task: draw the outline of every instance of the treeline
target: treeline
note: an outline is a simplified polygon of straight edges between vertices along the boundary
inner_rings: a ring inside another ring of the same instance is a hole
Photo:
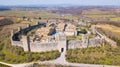
[[[1,19],[0,22],[0,26],[9,25],[9,24],[13,24],[13,21],[9,19],[5,18],[3,19]]]
[[[103,21],[99,21],[101,22],[94,22],[91,24],[96,24],[94,25],[99,24],[108,24],[113,25],[119,27],[120,27],[120,22],[116,22],[108,21],[109,22]]]

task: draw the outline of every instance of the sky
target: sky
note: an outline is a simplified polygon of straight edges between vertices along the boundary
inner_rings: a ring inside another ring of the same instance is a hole
[[[0,5],[44,5],[42,4],[49,5],[55,5],[59,4],[57,5],[64,4],[77,5],[84,5],[82,6],[87,5],[109,5],[120,6],[120,0],[0,0]]]

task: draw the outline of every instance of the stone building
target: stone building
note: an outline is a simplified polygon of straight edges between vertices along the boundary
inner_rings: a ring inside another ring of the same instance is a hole
[[[40,36],[47,36],[52,34],[55,30],[54,28],[50,27],[43,27],[38,29],[37,28],[36,34]]]
[[[65,23],[59,23],[56,28],[56,32],[63,32],[65,29]]]
[[[49,40],[49,39],[53,39],[54,37],[52,35],[55,31],[56,30],[52,27],[44,27],[37,29],[36,34],[38,37],[39,35],[40,41],[45,42]]]
[[[65,31],[64,31],[67,36],[71,36],[76,35],[77,31],[76,30],[76,26],[72,24],[68,23],[70,24],[66,24]]]
[[[56,28],[56,31],[59,32],[64,32],[67,36],[71,36],[76,35],[77,31],[76,30],[76,26],[70,23],[65,23],[67,24],[63,23],[59,23]]]

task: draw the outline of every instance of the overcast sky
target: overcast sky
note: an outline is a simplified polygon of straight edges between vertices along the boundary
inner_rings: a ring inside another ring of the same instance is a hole
[[[78,5],[115,5],[113,6],[117,5],[115,6],[120,6],[120,0],[0,0],[0,5],[35,5],[48,4],[46,5],[53,4],[53,5],[56,4],[54,5],[61,4],[65,4]]]

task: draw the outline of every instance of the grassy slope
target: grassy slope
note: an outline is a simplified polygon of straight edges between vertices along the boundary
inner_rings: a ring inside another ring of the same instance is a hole
[[[72,49],[67,51],[67,56],[66,54],[67,58],[66,57],[67,61],[71,62],[82,63],[94,64],[98,64],[113,65],[120,65],[120,48],[119,50],[120,47],[116,48],[113,48],[107,45],[100,47],[87,48],[79,49]]]

